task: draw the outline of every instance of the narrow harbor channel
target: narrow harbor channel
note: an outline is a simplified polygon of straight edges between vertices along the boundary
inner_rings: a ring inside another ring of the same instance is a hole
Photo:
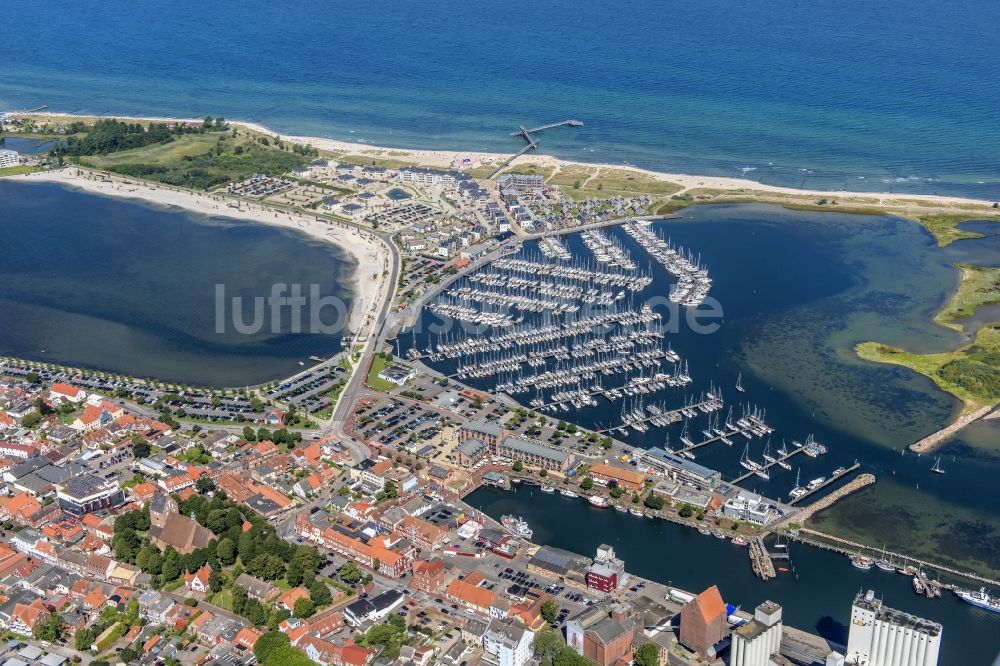
[[[1000,616],[969,606],[947,592],[938,600],[916,596],[909,577],[873,569],[866,571],[856,570],[844,556],[793,542],[789,547],[790,563],[775,563],[791,569],[764,583],[752,573],[745,548],[667,521],[637,517],[609,509],[595,509],[584,501],[541,492],[538,487],[515,485],[511,492],[484,486],[464,499],[468,504],[497,520],[506,513],[526,517],[534,531],[532,542],[552,546],[592,557],[598,545],[608,542],[625,562],[629,573],[694,592],[717,583],[725,601],[749,610],[766,598],[781,602],[786,623],[840,643],[846,642],[851,602],[859,589],[874,589],[891,606],[941,623],[945,626],[940,664],[987,665],[1000,650]]]

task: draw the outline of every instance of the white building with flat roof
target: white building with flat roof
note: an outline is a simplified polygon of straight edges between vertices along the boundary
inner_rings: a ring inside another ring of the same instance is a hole
[[[0,149],[0,168],[4,168],[18,165],[20,156],[18,152],[8,149]]]
[[[852,606],[846,657],[846,663],[858,666],[937,666],[943,625],[885,606],[872,590],[863,594],[859,593]]]
[[[525,666],[531,659],[532,652],[531,645],[534,638],[534,633],[528,629],[512,621],[492,620],[483,638],[484,661],[499,666]]]

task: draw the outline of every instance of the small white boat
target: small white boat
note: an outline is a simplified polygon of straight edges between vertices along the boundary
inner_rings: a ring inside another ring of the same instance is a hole
[[[610,505],[606,498],[596,495],[592,495],[588,497],[588,502],[593,506],[599,508],[606,508]]]
[[[633,507],[628,510],[631,515],[635,516],[640,517],[644,516],[643,512],[640,509]]]
[[[555,492],[555,488],[553,486],[547,485],[543,485],[541,488],[541,492],[546,493],[553,493]]]

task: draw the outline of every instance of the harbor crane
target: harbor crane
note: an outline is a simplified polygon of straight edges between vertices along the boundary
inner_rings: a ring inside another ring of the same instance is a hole
[[[527,129],[523,125],[519,125],[517,130],[510,134],[514,137],[523,137],[527,143],[522,149],[507,159],[487,176],[488,180],[495,176],[517,158],[529,151],[538,147],[538,140],[532,135],[544,130],[562,126],[578,127],[583,126],[583,122],[575,119],[568,119],[558,122],[551,123],[531,129]]]

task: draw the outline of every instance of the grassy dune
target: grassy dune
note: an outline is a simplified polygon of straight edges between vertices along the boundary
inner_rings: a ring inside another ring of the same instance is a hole
[[[1000,322],[980,327],[972,342],[953,351],[935,354],[916,354],[897,348],[875,342],[866,342],[855,347],[859,357],[865,360],[900,365],[931,378],[938,387],[963,401],[965,413],[1000,402]],[[1000,268],[986,268],[961,264],[962,278],[955,294],[934,318],[938,323],[959,331],[966,330],[957,320],[971,315],[981,306],[1000,302]]]

